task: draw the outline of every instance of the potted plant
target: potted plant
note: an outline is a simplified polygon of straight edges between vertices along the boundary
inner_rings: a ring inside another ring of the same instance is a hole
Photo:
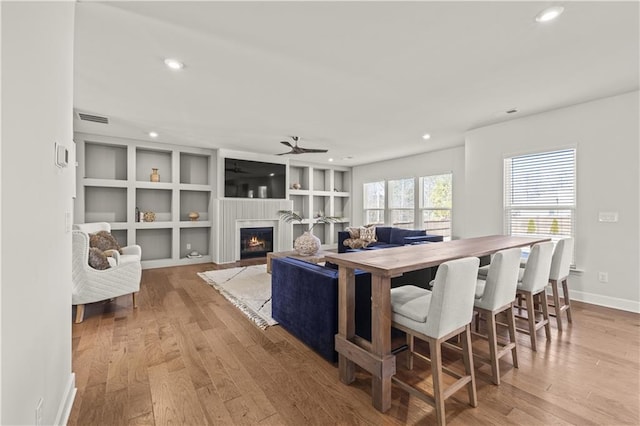
[[[314,218],[312,226],[294,241],[294,250],[299,254],[305,256],[310,256],[315,254],[319,251],[321,243],[320,239],[313,234],[312,231],[315,226],[320,223],[332,223],[339,222],[343,218],[332,216],[319,215]],[[280,219],[288,223],[297,222],[301,224],[303,223],[303,218],[295,212],[291,210],[281,210],[277,212],[280,216]]]

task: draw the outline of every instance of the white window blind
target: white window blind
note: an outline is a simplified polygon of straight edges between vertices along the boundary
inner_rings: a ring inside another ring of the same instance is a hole
[[[505,159],[504,181],[505,219],[505,232],[510,235],[521,236],[543,236],[557,240],[564,237],[575,236],[576,182],[576,149],[563,150],[518,156]]]
[[[410,229],[414,229],[415,217],[415,210],[414,206],[415,194],[415,178],[404,178],[406,179],[392,180],[388,181],[389,195],[389,205],[390,217],[392,226]]]
[[[421,177],[422,187],[421,207],[423,226],[428,234],[441,235],[445,241],[451,240],[452,212],[452,173],[428,176]]]

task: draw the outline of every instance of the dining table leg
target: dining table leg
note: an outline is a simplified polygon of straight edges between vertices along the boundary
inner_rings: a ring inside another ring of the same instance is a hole
[[[395,373],[395,357],[391,352],[391,314],[390,291],[390,278],[372,274],[371,281],[372,289],[372,351],[375,356],[382,361],[379,376],[373,373],[372,380],[372,398],[374,407],[382,412],[388,411],[391,407],[391,378]]]
[[[341,266],[339,268],[338,293],[338,335],[344,339],[351,340],[355,335],[355,280],[354,269]],[[355,363],[344,355],[339,352],[338,364],[339,362],[339,377],[341,381],[346,384],[352,383],[355,379]]]

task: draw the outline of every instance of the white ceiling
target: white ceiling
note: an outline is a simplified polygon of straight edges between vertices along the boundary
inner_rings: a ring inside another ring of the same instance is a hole
[[[75,110],[109,117],[109,125],[74,120],[77,131],[148,140],[147,131],[160,132],[159,142],[271,154],[285,152],[288,148],[278,143],[289,135],[300,135],[300,146],[329,149],[328,154],[302,154],[291,158],[322,163],[333,157],[336,164],[356,165],[464,144],[464,131],[480,126],[632,90],[639,89],[639,2],[563,2],[565,13],[556,21],[540,25],[533,20],[537,13],[554,2],[125,2],[109,3],[81,2],[77,4],[75,40]],[[163,60],[170,56],[185,62],[185,69],[176,72],[164,67]],[[510,115],[503,113],[515,106],[520,112]],[[429,141],[421,139],[425,131],[433,135]]]

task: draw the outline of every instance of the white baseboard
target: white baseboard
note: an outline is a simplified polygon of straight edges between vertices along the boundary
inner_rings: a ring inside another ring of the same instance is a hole
[[[68,421],[75,397],[77,390],[75,386],[75,373],[71,373],[60,405],[56,417],[55,425],[66,425]]]
[[[640,302],[631,300],[612,297],[596,294],[578,291],[570,289],[570,296],[571,300],[574,300],[597,305],[631,312],[640,313]]]

